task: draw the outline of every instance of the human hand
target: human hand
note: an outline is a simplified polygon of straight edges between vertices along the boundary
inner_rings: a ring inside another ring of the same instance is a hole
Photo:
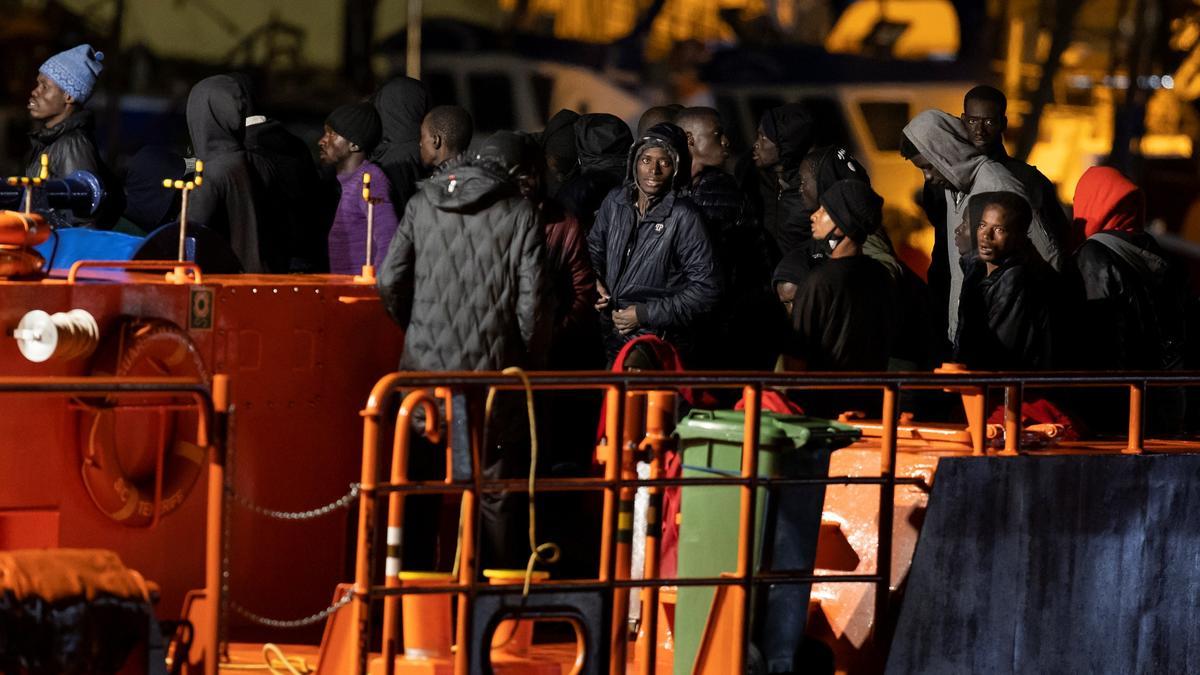
[[[611,303],[611,296],[601,281],[597,280],[596,283],[596,287],[598,298],[594,306],[597,311],[603,311],[609,307]]]
[[[637,329],[640,325],[638,321],[635,306],[630,306],[623,309],[617,310],[613,312],[612,317],[614,325],[622,335],[627,335]]]

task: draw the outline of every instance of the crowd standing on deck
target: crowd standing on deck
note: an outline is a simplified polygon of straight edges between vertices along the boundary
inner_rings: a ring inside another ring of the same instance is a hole
[[[408,330],[402,367],[424,369],[664,367],[663,345],[688,369],[923,370],[954,359],[973,369],[1174,369],[1184,362],[1189,296],[1181,270],[1144,229],[1144,201],[1139,188],[1113,169],[1094,167],[1079,180],[1070,221],[1045,175],[1005,152],[1006,100],[998,90],[983,85],[966,92],[962,111],[925,110],[904,126],[900,153],[924,174],[923,207],[934,227],[935,243],[929,270],[913,270],[900,260],[883,224],[883,201],[849,148],[831,144],[828,133],[802,104],[784,104],[763,114],[751,152],[734,159],[717,110],[673,105],[647,109],[634,135],[622,120],[604,112],[557,111],[540,134],[505,131],[475,140],[471,114],[456,106],[436,105],[418,80],[397,77],[366,100],[331,110],[316,148],[308,148],[277,121],[256,113],[249,78],[219,74],[196,83],[186,101],[191,153],[205,162],[204,186],[191,195],[190,221],[228,247],[238,271],[359,273],[368,257],[364,177],[368,176],[373,215],[370,252],[388,312]],[[51,214],[58,225],[155,229],[177,219],[178,197],[153,186],[164,177],[186,177],[195,161],[167,148],[145,148],[135,156],[122,189],[96,153],[86,102],[103,70],[103,55],[85,44],[49,58],[38,73],[28,106],[32,122],[29,173],[40,171],[37,155],[47,152],[52,177],[80,169],[94,172],[109,189],[94,222]]]

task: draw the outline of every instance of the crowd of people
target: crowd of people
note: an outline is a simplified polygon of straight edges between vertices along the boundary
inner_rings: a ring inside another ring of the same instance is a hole
[[[1144,229],[1145,201],[1138,187],[1112,168],[1092,167],[1078,183],[1070,219],[1045,175],[1005,152],[1006,101],[1001,91],[982,85],[967,91],[961,112],[926,110],[904,126],[901,154],[925,175],[922,205],[935,231],[935,245],[927,274],[901,262],[883,225],[883,201],[851,149],[835,145],[803,104],[785,104],[763,114],[750,155],[735,163],[719,112],[710,108],[654,107],[645,112],[635,133],[613,114],[558,111],[539,134],[505,131],[474,140],[471,115],[461,107],[435,104],[419,81],[394,78],[368,99],[331,110],[316,149],[329,181],[313,163],[313,149],[257,111],[249,78],[219,74],[196,83],[186,101],[191,153],[146,147],[134,157],[121,190],[108,190],[102,210],[90,220],[59,218],[61,225],[123,224],[149,232],[178,218],[175,192],[160,188],[163,177],[185,177],[196,157],[205,162],[204,187],[192,193],[189,220],[228,243],[242,271],[358,273],[369,260],[363,183],[368,180],[375,214],[369,250],[387,311],[407,329],[402,367],[425,370],[498,369],[511,365],[563,369],[664,367],[663,342],[687,369],[802,369],[828,371],[923,369],[953,360],[975,370],[1170,369],[1182,366],[1188,297],[1186,279]],[[85,44],[50,58],[41,68],[28,106],[35,123],[30,158],[48,152],[52,176],[89,169],[109,185],[120,184],[98,157],[85,104],[102,70],[103,56]],[[1080,337],[1104,334],[1103,343]]]

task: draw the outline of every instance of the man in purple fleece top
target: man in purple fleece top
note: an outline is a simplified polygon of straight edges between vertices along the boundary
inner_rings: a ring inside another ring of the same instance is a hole
[[[370,103],[355,103],[339,107],[325,120],[324,133],[318,142],[321,162],[335,166],[341,189],[341,196],[328,237],[330,272],[337,274],[358,274],[366,263],[367,205],[362,196],[364,174],[370,174],[370,196],[374,206],[371,261],[373,265],[379,264],[386,253],[397,226],[397,216],[390,199],[390,185],[385,173],[379,166],[367,160],[367,156],[381,139],[382,127],[378,113]]]

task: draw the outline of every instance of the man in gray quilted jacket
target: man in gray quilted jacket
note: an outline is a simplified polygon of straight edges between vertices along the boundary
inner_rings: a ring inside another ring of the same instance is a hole
[[[385,308],[406,331],[400,369],[418,371],[500,370],[509,366],[537,368],[546,353],[553,315],[546,275],[544,235],[530,201],[522,199],[515,184],[500,167],[483,159],[454,163],[421,184],[409,201],[379,272],[379,287]],[[496,398],[484,452],[482,474],[488,478],[513,478],[527,473],[530,450],[522,396],[502,394]],[[482,496],[481,562],[489,567],[523,567],[528,554],[522,554],[526,525],[520,495],[488,493]],[[438,519],[429,517],[441,501],[437,496],[426,502],[410,496],[405,525],[405,569],[430,569]],[[409,475],[418,480],[443,476],[433,462],[437,452],[413,452]],[[469,415],[477,420],[483,411],[478,401],[469,402]]]
[[[485,161],[472,160],[459,164],[426,180],[408,203],[379,274],[379,288],[386,310],[407,331],[400,369],[427,371],[474,370],[499,370],[509,366],[536,366],[535,357],[544,353],[552,316],[544,272],[545,241],[532,206],[520,197],[515,185],[500,168]]]

